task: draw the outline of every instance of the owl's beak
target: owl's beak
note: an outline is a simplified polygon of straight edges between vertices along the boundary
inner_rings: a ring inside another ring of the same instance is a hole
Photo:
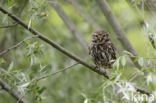
[[[99,38],[100,42],[102,39],[103,38]]]

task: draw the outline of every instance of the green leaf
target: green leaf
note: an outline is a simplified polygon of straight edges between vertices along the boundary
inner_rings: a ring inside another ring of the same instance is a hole
[[[2,58],[0,58],[0,64],[3,63],[4,63],[4,59]]]
[[[8,69],[9,73],[13,68],[14,64],[14,62],[11,62]]]
[[[46,88],[47,87],[41,87],[40,89],[39,87],[38,93],[41,94],[43,93]]]
[[[118,69],[120,64],[119,60],[120,62],[120,57],[115,61],[116,62],[112,65]]]
[[[9,7],[13,5],[15,2],[14,0],[8,0],[8,5]]]
[[[148,68],[147,71],[149,72],[153,72],[154,68]]]
[[[136,58],[132,61],[136,62],[140,59],[138,57],[134,57]]]
[[[32,21],[32,17],[29,21],[28,26],[28,30],[30,28]]]
[[[39,8],[33,7],[32,10],[37,11],[38,9]]]
[[[29,40],[25,40],[25,42],[27,46],[30,45],[30,41]]]
[[[133,56],[133,54],[127,51],[123,51],[124,53],[130,56]]]
[[[30,83],[31,82],[27,82],[27,83],[21,85],[18,87],[24,88],[28,87]]]
[[[34,58],[35,57],[31,56],[30,61],[30,65],[31,67],[34,63]]]
[[[121,57],[121,62],[122,66],[125,66],[126,64],[126,57],[124,56]]]
[[[141,56],[138,60],[139,65],[142,66],[144,65],[144,60]]]
[[[120,78],[122,73],[121,73],[117,75],[114,81],[116,82],[119,81]]]

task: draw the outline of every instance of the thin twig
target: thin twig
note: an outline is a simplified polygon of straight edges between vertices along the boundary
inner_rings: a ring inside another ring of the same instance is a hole
[[[134,86],[137,92],[148,95],[149,97],[151,93],[147,90],[134,84],[130,82],[129,83]]]
[[[35,85],[34,83],[29,89],[30,90],[34,87],[36,87],[34,86],[38,83],[37,82],[41,80],[49,77],[57,74],[64,71],[69,69],[79,64],[80,63],[75,63],[71,65],[62,69],[57,71],[53,73],[49,73],[49,74],[42,77],[37,78],[33,80],[32,81],[32,82],[35,81]],[[25,94],[29,92],[27,90]],[[25,96],[23,95],[21,98],[23,98]]]
[[[3,28],[9,28],[17,25],[19,23],[16,23],[11,25],[5,26],[1,26],[0,29]]]
[[[71,65],[62,69],[57,71],[53,73],[50,73],[42,77],[35,79],[35,81],[38,81],[49,77],[64,71],[69,69],[79,64],[80,63],[75,63]]]
[[[150,59],[156,59],[156,57],[145,57],[133,56],[129,56],[132,57],[137,58]]]
[[[12,49],[14,49],[21,45],[23,43],[27,40],[28,40],[38,37],[38,35],[36,35],[26,38],[13,46],[5,50],[0,53],[0,57],[5,54],[7,53]]]
[[[135,78],[139,76],[140,72],[136,72],[136,73],[132,75],[132,76],[128,81],[130,82],[134,80]]]
[[[127,81],[131,81],[130,82],[134,80],[136,78],[142,73],[140,72],[147,71],[149,69],[154,68],[152,69],[156,68],[156,66],[149,66],[151,67],[146,66],[145,68],[140,71],[138,71],[132,75],[132,77]]]
[[[24,98],[20,98],[24,96],[20,95],[19,91],[18,93],[17,90],[15,90],[1,78],[0,79],[0,85],[2,86],[2,90],[3,89],[6,91],[15,98],[20,102],[18,103],[28,103],[27,100],[25,100]]]

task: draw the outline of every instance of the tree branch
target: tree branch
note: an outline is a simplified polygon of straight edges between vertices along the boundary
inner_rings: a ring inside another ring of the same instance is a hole
[[[18,101],[20,102],[18,103],[28,103],[27,100],[26,101],[23,97],[22,99],[23,96],[19,94],[21,93],[17,92],[17,90],[13,90],[11,86],[5,82],[1,77],[0,79],[0,85],[2,86],[2,90],[3,89],[6,91]]]
[[[74,24],[63,10],[59,3],[58,4],[57,0],[50,0],[53,8],[54,8],[60,17],[64,22],[68,28],[71,32],[73,35],[74,33],[74,35],[79,42],[88,54],[88,44],[87,43],[80,32],[79,32]]]
[[[9,28],[17,25],[19,23],[16,23],[11,25],[5,26],[1,26],[0,29],[3,28]]]
[[[141,25],[142,27],[143,25],[144,29],[146,29],[148,34],[148,38],[154,50],[155,48],[156,50],[155,42],[156,42],[154,38],[153,32],[151,30],[147,30],[149,29],[148,26],[148,25],[144,19],[141,15],[141,12],[140,14],[139,9],[141,9],[137,4],[135,1],[136,0],[126,0],[128,4],[131,4],[130,7],[133,6],[134,6],[136,10],[134,11],[136,12],[138,12],[136,13],[140,15],[142,20]],[[136,72],[138,73],[136,73],[131,77],[129,81],[132,81],[140,75],[140,73]],[[146,72],[145,68],[143,72]],[[134,10],[133,7],[132,10]],[[145,58],[144,57],[144,59],[145,59]],[[147,74],[146,73],[146,75],[147,75]]]
[[[135,88],[137,92],[144,94],[147,94],[149,97],[151,93],[147,90],[136,85],[131,84],[135,87]]]
[[[14,49],[21,45],[23,43],[27,40],[28,40],[38,37],[38,35],[36,35],[26,38],[13,46],[5,50],[0,53],[0,57],[5,54],[7,53],[12,49]]]
[[[50,73],[42,77],[35,79],[35,81],[38,81],[49,77],[50,76],[51,76],[64,71],[69,69],[79,64],[80,63],[75,63],[69,66],[59,70],[53,73]]]
[[[101,70],[96,69],[96,67],[87,63],[72,53],[68,51],[62,47],[51,40],[49,39],[45,36],[39,32],[34,29],[30,27],[28,29],[28,25],[25,23],[20,19],[14,15],[10,13],[6,10],[0,6],[0,11],[4,13],[5,14],[6,14],[21,25],[22,26],[33,34],[36,35],[38,35],[39,38],[47,43],[58,50],[59,51],[71,58],[76,61],[85,66],[91,70],[92,70],[97,73],[101,75],[104,75],[107,79],[109,78],[106,74],[104,70],[101,69]]]
[[[94,30],[100,30],[103,28],[99,25],[95,24],[94,20],[93,20],[92,16],[84,12],[84,8],[77,2],[73,0],[67,0],[67,2],[68,2],[73,5],[73,6],[79,13],[88,23]]]
[[[148,34],[148,38],[153,48],[156,49],[156,47],[155,42],[156,42],[154,38],[154,33],[150,30],[149,29],[148,25],[142,16],[140,17],[142,17],[142,21],[141,26],[142,26],[146,29]],[[130,4],[132,5],[130,6],[134,5],[135,9],[136,7],[137,14],[141,15],[138,9],[142,9],[140,8],[139,7],[134,0],[125,0]],[[146,6],[146,1],[145,4]],[[133,2],[132,3],[132,1],[133,1]],[[147,6],[148,6],[148,5],[147,4]]]
[[[96,67],[87,63],[78,57],[76,56],[72,53],[68,51],[62,47],[51,40],[49,39],[45,36],[39,32],[34,29],[30,27],[30,28],[27,27],[29,26],[20,19],[14,15],[10,13],[2,7],[0,5],[0,11],[4,13],[5,14],[6,14],[11,18],[17,22],[19,22],[19,24],[29,31],[34,35],[38,35],[39,38],[50,45],[55,48],[59,51],[61,52],[67,56],[81,64],[91,70],[101,75],[102,75],[108,79],[109,79],[109,78],[105,72],[105,70],[101,69],[100,70],[96,69]],[[146,94],[146,91],[145,92]]]
[[[107,3],[107,1],[105,0],[96,0],[97,3],[101,9],[106,18],[112,27],[112,28],[116,34],[123,47],[128,51],[132,53],[134,56],[138,56],[137,52],[136,51],[126,36],[125,32],[124,31],[114,15],[113,14],[111,10],[111,9]],[[137,63],[139,62],[133,62],[136,66],[137,67],[140,69],[141,69],[141,66]],[[136,59],[133,57],[131,57],[132,61],[133,61]]]

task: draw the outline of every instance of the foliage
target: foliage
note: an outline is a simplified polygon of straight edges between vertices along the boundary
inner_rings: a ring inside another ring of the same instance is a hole
[[[94,21],[95,25],[99,25],[111,34],[110,36],[118,51],[124,54],[119,56],[115,62],[113,69],[109,71],[111,76],[110,81],[92,71],[85,69],[85,67],[81,65],[77,65],[68,70],[38,81],[37,79],[48,74],[64,68],[76,62],[74,61],[38,39],[27,40],[18,47],[11,50],[2,57],[0,59],[0,72],[1,78],[4,78],[12,87],[12,89],[16,89],[29,101],[35,103],[106,103],[126,103],[133,98],[130,97],[132,93],[138,96],[143,94],[137,94],[134,84],[149,90],[155,95],[156,85],[155,81],[156,79],[156,72],[155,68],[156,60],[156,50],[154,50],[148,38],[149,33],[153,33],[155,38],[155,24],[153,9],[139,9],[124,0],[107,0],[114,14],[121,24],[133,46],[138,52],[139,56],[135,56],[131,53],[122,48],[110,26],[100,10],[95,0],[74,0],[81,5],[85,13],[90,15]],[[59,44],[63,47],[77,55],[89,63],[93,63],[80,44],[66,26],[62,20],[53,8],[48,0],[1,0],[0,4],[8,10],[17,15],[28,24],[28,28],[32,27],[44,34],[52,40]],[[4,29],[0,28],[0,52],[14,45],[25,38],[31,35],[29,32],[19,25],[16,25],[12,27]],[[63,0],[58,0],[61,5],[69,17],[74,23],[85,39],[89,43],[91,39],[91,34],[94,30],[83,17],[81,13],[76,10],[73,5]],[[15,102],[17,101],[6,92],[2,91],[0,94],[0,103],[6,103]],[[0,13],[0,26],[4,26],[16,23],[7,16],[7,15]],[[135,67],[128,58],[135,58],[134,62],[138,62],[142,68],[138,71]],[[143,27],[141,23],[143,20],[147,21],[148,28]],[[134,102],[139,103],[143,101],[133,97]],[[141,5],[141,0],[137,0],[135,5]],[[144,75],[144,69],[148,70],[148,75]],[[133,81],[129,81],[136,75],[137,73],[137,77]],[[145,103],[150,101],[144,99]]]

